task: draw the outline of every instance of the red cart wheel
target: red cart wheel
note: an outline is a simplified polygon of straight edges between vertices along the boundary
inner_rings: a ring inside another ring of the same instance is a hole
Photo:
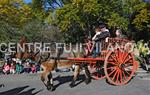
[[[134,74],[135,73],[136,65],[134,63],[134,58],[132,54],[133,53],[129,53],[125,51],[122,51],[118,49],[117,50],[111,51],[107,54],[104,65],[104,68],[105,74],[109,82],[115,85],[123,85],[129,82]]]
[[[104,68],[103,68],[102,64],[98,63],[93,63],[95,64],[90,64],[90,68],[89,69],[91,73],[91,77],[96,80],[98,80],[102,79],[106,77],[104,72]]]

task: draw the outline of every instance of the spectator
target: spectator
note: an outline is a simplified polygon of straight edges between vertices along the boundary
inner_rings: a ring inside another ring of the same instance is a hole
[[[9,74],[10,72],[10,67],[6,62],[3,68],[3,73],[5,74]]]
[[[15,74],[15,66],[12,62],[11,64],[10,69],[10,74]]]
[[[24,62],[23,65],[23,71],[24,73],[28,73],[29,72],[27,62]]]
[[[38,64],[36,64],[36,72],[41,71],[40,65]]]
[[[16,73],[19,74],[23,71],[23,65],[22,67],[21,63],[17,63],[16,66]]]
[[[31,68],[32,73],[36,73],[36,66],[33,64]]]
[[[29,62],[27,60],[26,64],[27,70],[26,68],[27,73],[30,73],[31,69],[31,66]]]

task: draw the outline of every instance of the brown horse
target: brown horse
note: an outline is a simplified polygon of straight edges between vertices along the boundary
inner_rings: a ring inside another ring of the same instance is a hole
[[[26,59],[29,58],[29,54],[27,52],[28,49],[25,45],[25,51],[23,52],[17,51],[17,47],[16,46],[16,51],[13,55],[14,58],[22,59]],[[24,48],[24,43],[26,43],[27,42],[25,37],[23,36],[22,36],[19,41],[19,44],[21,48]]]
[[[14,56],[14,58],[18,58],[18,59],[31,59],[31,60],[36,61],[39,59],[40,55],[39,55],[39,51],[36,52],[33,52],[34,51],[34,47],[30,48],[31,50],[29,50],[28,46],[27,45],[24,45],[27,42],[26,37],[22,36],[19,41],[19,44],[21,48],[24,48],[24,52],[18,52],[17,50],[16,53],[13,55]],[[29,52],[30,51],[30,52]]]
[[[53,81],[52,72],[54,70],[57,68],[61,67],[70,68],[74,65],[74,72],[73,76],[74,75],[72,80],[70,84],[70,86],[71,88],[75,86],[75,81],[76,81],[79,74],[81,70],[81,68],[84,72],[86,79],[85,78],[85,83],[87,84],[91,82],[91,78],[90,73],[87,66],[83,63],[84,64],[80,63],[74,62],[70,60],[67,60],[68,57],[72,58],[79,57],[83,57],[84,55],[84,53],[79,51],[75,52],[72,51],[67,53],[65,52],[61,49],[56,53],[56,52],[51,53],[51,56],[57,55],[54,57],[50,57],[50,59],[46,61],[42,62],[41,63],[41,67],[43,68],[43,72],[41,74],[41,79],[44,84],[47,88],[49,90],[53,91],[54,89]],[[48,79],[46,82],[46,78]]]

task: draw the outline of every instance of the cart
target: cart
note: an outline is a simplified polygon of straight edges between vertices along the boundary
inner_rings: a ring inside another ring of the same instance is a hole
[[[101,50],[102,48],[101,55],[99,57],[93,58],[89,56],[85,58],[67,58],[67,60],[71,60],[72,62],[79,63],[84,63],[88,64],[89,69],[93,78],[97,80],[106,78],[110,84],[117,85],[122,85],[126,84],[132,79],[135,74],[136,71],[138,67],[137,61],[134,58],[134,52],[133,52],[129,49],[133,46],[130,46],[132,45],[129,40],[124,39],[108,38],[105,40],[101,41]],[[130,42],[130,45],[127,45],[129,44]],[[111,47],[113,48],[110,48]]]

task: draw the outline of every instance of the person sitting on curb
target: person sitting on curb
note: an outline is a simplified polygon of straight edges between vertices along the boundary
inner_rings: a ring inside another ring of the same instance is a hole
[[[5,63],[3,69],[3,73],[5,74],[9,74],[10,72],[10,67],[8,63]]]

